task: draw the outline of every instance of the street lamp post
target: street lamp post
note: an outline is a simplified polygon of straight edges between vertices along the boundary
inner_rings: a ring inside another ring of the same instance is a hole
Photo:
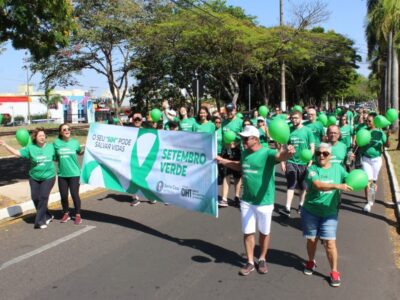
[[[30,103],[30,93],[29,88],[30,82],[29,69],[28,58],[25,58],[25,61],[26,65],[24,67],[26,68],[27,74],[27,85],[26,94],[28,99],[27,100],[27,123],[30,124],[31,124],[31,120]]]

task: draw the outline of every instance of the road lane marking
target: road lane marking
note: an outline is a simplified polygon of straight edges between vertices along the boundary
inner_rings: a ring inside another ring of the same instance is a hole
[[[0,271],[12,265],[19,263],[24,260],[34,256],[43,252],[59,245],[80,235],[89,231],[95,228],[96,228],[96,226],[86,225],[85,227],[75,232],[64,237],[54,241],[41,247],[37,249],[17,257],[8,261],[4,263],[0,266]]]

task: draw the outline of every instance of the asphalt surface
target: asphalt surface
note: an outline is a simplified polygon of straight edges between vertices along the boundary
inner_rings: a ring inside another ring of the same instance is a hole
[[[130,207],[130,196],[109,192],[91,196],[83,201],[83,225],[77,226],[70,222],[64,225],[55,220],[46,230],[33,230],[33,218],[29,217],[0,227],[0,299],[193,299],[400,299],[400,271],[395,267],[392,247],[388,233],[389,227],[398,225],[385,217],[383,195],[389,191],[381,188],[377,197],[377,202],[369,216],[361,211],[364,204],[361,194],[343,194],[338,233],[339,267],[342,277],[342,285],[339,289],[330,287],[328,282],[329,266],[323,247],[319,244],[316,257],[318,267],[315,275],[307,276],[302,273],[306,257],[305,241],[300,232],[300,216],[293,210],[291,219],[284,218],[277,213],[273,215],[271,242],[267,260],[269,272],[263,276],[255,272],[246,277],[238,276],[238,270],[245,261],[240,228],[239,209],[232,207],[220,210],[220,217],[216,218],[160,204],[153,205],[144,202],[136,207]],[[276,209],[282,207],[285,197],[285,180],[278,173]],[[56,217],[61,218],[60,211],[55,211]]]

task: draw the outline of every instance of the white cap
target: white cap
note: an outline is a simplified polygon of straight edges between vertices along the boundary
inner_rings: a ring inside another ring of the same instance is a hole
[[[264,121],[265,123],[265,118],[263,117],[257,117],[257,121]]]
[[[258,129],[255,127],[251,125],[246,125],[248,126],[245,126],[243,131],[238,134],[242,137],[248,137],[253,136],[258,138],[260,137],[260,133]]]

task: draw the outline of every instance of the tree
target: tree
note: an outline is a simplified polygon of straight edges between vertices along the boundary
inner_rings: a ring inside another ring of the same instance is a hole
[[[33,65],[32,69],[43,74],[42,84],[50,88],[60,85],[64,86],[76,84],[74,75],[85,69],[92,69],[106,78],[116,111],[118,110],[127,93],[129,85],[129,73],[135,69],[136,47],[138,36],[145,22],[147,16],[143,6],[134,1],[127,0],[111,1],[103,0],[99,1],[89,0],[74,1],[74,15],[77,20],[78,30],[72,35],[70,45],[60,50],[48,59],[43,59]]]
[[[40,97],[39,100],[40,103],[46,106],[47,112],[47,118],[49,118],[49,109],[50,109],[57,106],[60,103],[62,103],[62,97],[59,95],[51,95],[51,91],[47,89],[46,91],[45,89],[45,95],[44,97]]]
[[[75,28],[75,23],[72,17],[72,5],[70,1],[66,0],[32,0],[28,1],[8,0],[0,0],[0,43],[5,42],[10,40],[15,49],[28,49],[35,60],[41,59],[50,55],[68,44],[70,34]]]

